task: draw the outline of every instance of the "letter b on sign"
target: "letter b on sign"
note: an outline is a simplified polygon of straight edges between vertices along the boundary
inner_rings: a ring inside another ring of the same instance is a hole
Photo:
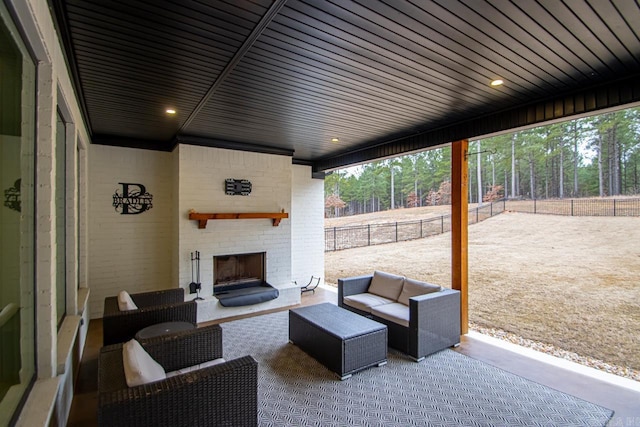
[[[153,196],[147,192],[146,188],[144,185],[137,183],[119,183],[122,187],[122,191],[116,190],[113,196],[113,205],[116,211],[122,214],[140,214],[152,208],[152,202]]]

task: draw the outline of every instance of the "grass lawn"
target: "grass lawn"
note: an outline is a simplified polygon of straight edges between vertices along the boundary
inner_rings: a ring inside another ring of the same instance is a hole
[[[469,227],[469,316],[471,322],[481,327],[496,328],[590,358],[633,369],[629,377],[640,378],[640,353],[638,345],[640,334],[640,217],[572,217],[515,213],[508,212]],[[325,253],[325,281],[336,284],[338,278],[371,273],[374,268],[451,287],[451,250],[450,233],[438,236],[410,241]],[[425,218],[425,208],[416,208],[416,218]],[[368,221],[381,222],[389,220],[370,214]],[[403,209],[401,221],[409,219],[411,209]]]

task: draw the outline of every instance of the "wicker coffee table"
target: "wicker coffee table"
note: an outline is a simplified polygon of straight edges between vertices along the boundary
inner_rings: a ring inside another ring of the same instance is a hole
[[[372,366],[381,366],[387,363],[387,326],[344,309],[330,303],[321,304],[289,310],[289,340],[334,372],[343,380],[349,378],[353,373]]]

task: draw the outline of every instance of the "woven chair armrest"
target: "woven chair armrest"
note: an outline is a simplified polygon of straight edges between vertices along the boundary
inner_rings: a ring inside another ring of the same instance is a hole
[[[367,292],[372,280],[373,275],[365,275],[363,276],[358,276],[340,279],[338,279],[338,305],[342,307],[344,297],[348,296]]]
[[[177,321],[184,321],[196,324],[197,320],[197,303],[194,301],[187,301],[173,304],[163,305],[139,309],[106,314],[103,315],[103,345],[107,345],[127,341],[133,338],[139,330],[148,326],[159,323]]]
[[[421,329],[442,321],[452,325],[452,329],[460,331],[460,292],[456,290],[446,289],[439,292],[435,292],[427,294],[416,296],[409,299],[410,313],[410,327],[414,326]]]
[[[128,387],[108,392],[99,389],[99,404],[98,415],[99,425],[138,426],[182,426],[205,425],[226,425],[241,426],[257,424],[257,362],[249,355],[221,364],[165,379],[157,382],[135,387]]]
[[[180,288],[173,288],[156,291],[146,292],[142,293],[132,294],[131,297],[134,302],[139,308],[146,307],[150,307],[158,305],[165,305],[177,303],[185,301],[185,296],[184,289]]]
[[[147,339],[140,340],[141,344],[150,355],[168,372],[199,364],[223,357],[222,328],[217,324]]]
[[[184,291],[181,287],[163,290],[135,294],[131,294],[132,299],[138,308],[158,306],[161,305],[167,305],[186,301],[185,300]],[[113,315],[120,313],[116,296],[105,297],[103,316]]]

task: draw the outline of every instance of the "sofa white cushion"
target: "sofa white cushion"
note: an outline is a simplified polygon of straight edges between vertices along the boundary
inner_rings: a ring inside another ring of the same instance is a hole
[[[184,374],[190,372],[197,371],[201,369],[219,364],[225,363],[225,358],[219,358],[217,359],[211,360],[203,363],[191,366],[174,371],[166,373],[166,377],[169,378],[178,375]]]
[[[117,300],[118,302],[118,307],[120,311],[125,311],[134,310],[138,309],[138,308],[132,299],[128,292],[123,290],[119,292]]]
[[[129,387],[133,387],[165,379],[166,375],[163,367],[150,356],[137,340],[133,339],[123,344],[123,362],[126,382]]]
[[[386,298],[370,293],[362,293],[360,294],[356,294],[344,297],[343,299],[343,303],[357,309],[370,313],[372,307],[384,304],[395,302],[396,301]]]
[[[438,292],[442,290],[441,286],[429,283],[406,278],[401,292],[398,298],[398,302],[409,306],[409,298],[434,292]]]
[[[379,306],[372,307],[371,313],[376,316],[401,325],[405,327],[409,327],[410,312],[409,307],[403,304],[395,302],[397,303],[384,304]]]
[[[405,277],[389,273],[378,271],[374,271],[371,283],[368,289],[368,292],[395,301],[397,300],[403,287],[404,278]]]

